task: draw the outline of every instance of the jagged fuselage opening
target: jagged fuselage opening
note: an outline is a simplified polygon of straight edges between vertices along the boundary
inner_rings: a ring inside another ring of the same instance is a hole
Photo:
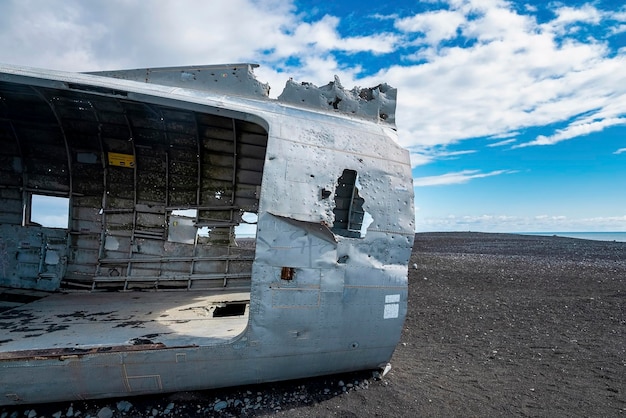
[[[254,250],[251,245],[237,246],[234,228],[241,224],[243,214],[257,212],[268,134],[262,126],[240,119],[133,100],[122,91],[74,91],[21,85],[3,82],[0,89],[0,286],[42,290],[75,289],[96,290],[169,289],[204,289],[249,291]],[[45,198],[56,198],[55,205],[46,202]]]

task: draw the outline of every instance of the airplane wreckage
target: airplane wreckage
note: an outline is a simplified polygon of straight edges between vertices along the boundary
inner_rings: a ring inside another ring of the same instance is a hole
[[[371,88],[344,90],[337,79],[323,87],[289,80],[279,99],[269,99],[269,87],[255,79],[252,64],[145,69],[76,74],[0,64],[0,405],[123,396],[215,388],[380,368],[386,366],[399,340],[407,308],[407,268],[414,237],[413,187],[408,152],[397,144],[394,118],[396,90],[384,84]],[[254,237],[242,240],[238,235],[247,230]]]

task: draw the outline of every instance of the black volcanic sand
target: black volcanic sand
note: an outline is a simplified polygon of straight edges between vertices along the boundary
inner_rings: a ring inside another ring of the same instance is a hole
[[[414,416],[615,416],[626,412],[626,244],[553,237],[466,233],[417,234],[409,272],[410,305],[402,341],[391,362],[395,367],[388,379],[393,388],[388,397],[388,405],[397,400],[399,406],[391,415],[399,414],[403,409],[414,411]]]
[[[473,233],[417,233],[409,270],[409,309],[401,341],[392,359],[392,370],[380,381],[367,372],[221,390],[124,399],[133,406],[124,414],[115,400],[74,402],[72,412],[80,411],[82,417],[111,412],[113,416],[256,416],[307,417],[520,416],[626,416],[626,243],[593,241],[567,238]],[[39,416],[65,416],[70,403],[0,408],[0,418],[15,412],[21,416],[34,408]]]

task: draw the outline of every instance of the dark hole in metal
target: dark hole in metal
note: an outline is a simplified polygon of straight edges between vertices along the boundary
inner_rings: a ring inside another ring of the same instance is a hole
[[[290,267],[282,267],[281,272],[281,279],[284,280],[293,280],[295,269]]]
[[[335,207],[333,210],[335,216],[335,220],[331,230],[336,234],[352,238],[361,238],[361,230],[365,214],[363,207],[364,199],[359,196],[359,191],[357,185],[357,172],[353,170],[345,169],[342,174],[338,179],[337,187],[335,193]]]
[[[246,307],[246,303],[232,303],[230,304],[224,304],[226,305],[216,307],[213,313],[213,317],[222,317],[239,316],[244,315]]]

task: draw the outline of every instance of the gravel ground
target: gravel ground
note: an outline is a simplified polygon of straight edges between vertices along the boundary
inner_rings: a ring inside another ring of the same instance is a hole
[[[199,392],[187,392],[158,396],[0,408],[0,418],[37,417],[155,417],[258,416],[303,417],[476,416],[626,416],[626,243],[591,241],[565,238],[473,233],[417,233],[409,274],[409,309],[401,341],[392,359],[392,369],[384,378],[370,371],[279,383]]]

